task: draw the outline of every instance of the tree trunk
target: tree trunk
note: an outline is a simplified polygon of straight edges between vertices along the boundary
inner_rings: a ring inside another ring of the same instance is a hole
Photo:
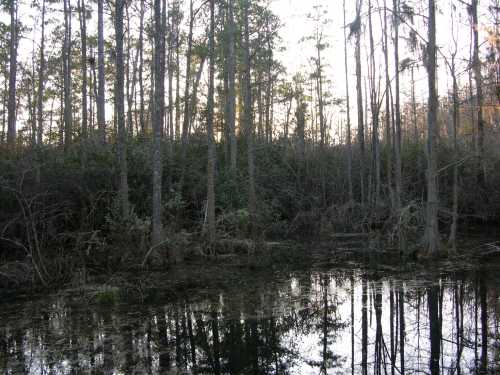
[[[474,41],[473,50],[473,68],[476,87],[477,113],[477,150],[479,161],[479,169],[478,178],[480,185],[484,186],[486,175],[484,160],[484,129],[483,106],[484,99],[483,96],[482,82],[481,63],[479,56],[479,40],[478,31],[479,27],[478,20],[478,4],[479,0],[472,0],[471,6],[472,14],[472,25]]]
[[[267,49],[267,69],[266,73],[267,77],[266,84],[266,89],[265,112],[265,126],[266,142],[271,144],[272,140],[272,125],[270,115],[271,110],[272,92],[273,79],[272,76],[273,52],[271,43],[272,39],[271,33],[269,29],[269,17],[266,17],[266,27]]]
[[[82,135],[83,139],[86,139],[88,135],[88,125],[87,102],[87,46],[86,23],[86,13],[85,0],[79,0],[78,2],[80,23],[81,39],[81,61],[82,83],[82,121],[81,125]]]
[[[179,2],[177,0],[175,3],[175,13],[176,17],[175,28],[175,56],[176,86],[175,109],[175,138],[177,142],[180,138],[180,21],[181,23]]]
[[[10,30],[10,50],[9,79],[9,88],[8,111],[8,119],[7,142],[9,146],[14,147],[16,140],[16,88],[17,66],[17,45],[18,47],[17,9],[18,5],[16,0],[13,0],[10,5],[10,17],[11,21]]]
[[[254,149],[253,150],[254,134],[251,83],[250,48],[249,25],[249,0],[243,0],[243,13],[244,33],[243,44],[244,80],[244,116],[247,144],[248,174],[248,206],[250,221],[250,231],[251,235],[255,240],[256,232],[256,201],[255,178]]]
[[[123,46],[124,33],[123,30],[123,20],[124,0],[116,0],[115,9],[115,27],[116,49],[116,71],[115,94],[117,122],[118,144],[118,154],[120,174],[120,184],[119,193],[122,217],[125,221],[128,217],[129,213],[128,188],[127,169],[127,134],[125,126],[124,89],[124,69]]]
[[[399,10],[400,0],[393,0],[394,16],[393,22],[394,28],[394,56],[395,78],[395,124],[394,145],[395,167],[395,211],[398,212],[401,208],[402,180],[401,144],[401,125],[400,102],[400,88],[399,65],[399,32],[400,12]]]
[[[320,147],[322,148],[325,144],[326,131],[324,111],[323,90],[322,64],[321,49],[321,43],[322,41],[320,36],[317,36],[317,47],[316,45],[317,51],[317,90],[319,109],[319,115],[320,137]]]
[[[298,143],[297,147],[298,151],[298,162],[301,173],[303,171],[305,160],[305,116],[307,109],[306,105],[303,101],[302,94],[297,95],[297,100],[296,119],[297,123],[296,128],[296,135],[298,139],[297,141]]]
[[[227,66],[228,88],[228,92],[226,98],[226,122],[229,130],[230,146],[230,164],[232,172],[236,172],[237,164],[237,144],[235,127],[236,107],[235,73],[235,67],[236,63],[235,54],[235,32],[234,9],[234,0],[228,0],[228,49]]]
[[[419,142],[419,136],[417,118],[416,98],[415,91],[414,69],[413,65],[411,68],[411,90],[412,112],[412,119],[414,130],[414,142],[417,143]]]
[[[169,135],[169,139],[171,142],[174,138],[174,110],[173,87],[173,62],[172,64],[173,56],[173,32],[172,32],[174,25],[173,11],[171,11],[169,16],[170,30],[168,37],[167,65],[168,67],[168,119]]]
[[[184,179],[186,167],[187,144],[188,140],[189,124],[191,115],[190,98],[191,69],[191,62],[193,38],[194,17],[195,17],[193,6],[193,0],[190,0],[190,14],[189,23],[188,42],[186,56],[186,72],[184,92],[184,112],[182,129],[181,140],[181,181],[180,185],[182,190],[184,183]]]
[[[353,194],[352,173],[352,153],[351,130],[350,107],[349,84],[348,62],[347,49],[347,38],[346,31],[347,27],[346,22],[346,17],[345,0],[343,0],[343,10],[344,32],[344,58],[345,70],[346,92],[346,112],[347,120],[346,129],[347,151],[347,169],[348,187],[349,201],[352,202],[354,198]]]
[[[8,72],[6,71],[4,75],[4,82],[2,103],[3,107],[2,116],[2,132],[0,142],[3,144],[5,141],[7,125],[8,100],[9,95],[8,88]]]
[[[98,86],[97,109],[97,116],[99,139],[103,145],[106,141],[106,131],[105,108],[105,70],[104,41],[104,13],[103,4],[104,0],[98,0]]]
[[[458,194],[459,190],[458,181],[458,169],[459,165],[458,160],[458,141],[457,136],[460,120],[458,89],[455,67],[455,55],[452,55],[451,72],[453,84],[453,144],[454,156],[453,179],[453,189],[452,198],[453,202],[452,215],[452,223],[450,228],[449,243],[455,250],[456,246],[456,239],[458,223]]]
[[[395,206],[392,182],[392,167],[393,169],[392,160],[392,137],[391,126],[392,108],[390,99],[391,87],[391,81],[389,75],[389,52],[387,18],[387,9],[386,0],[384,0],[384,12],[383,16],[384,20],[383,25],[383,36],[382,40],[384,52],[385,74],[385,142],[387,162],[386,163],[387,183],[392,209]]]
[[[193,87],[193,91],[191,97],[191,102],[190,106],[191,110],[191,115],[189,120],[188,133],[188,135],[191,131],[192,125],[196,117],[197,111],[197,101],[198,103],[197,97],[198,89],[200,85],[201,77],[203,72],[206,59],[206,55],[201,56],[201,61],[198,69]]]
[[[374,204],[377,205],[380,197],[380,161],[379,138],[379,107],[377,90],[376,85],[376,69],[372,18],[372,7],[371,0],[369,0],[369,11],[368,15],[369,23],[370,66],[369,82],[370,90],[370,107],[372,119],[372,139],[373,161],[374,186],[373,193],[374,194],[373,199]]]
[[[207,182],[207,208],[208,230],[210,247],[212,251],[216,236],[215,217],[215,166],[216,160],[214,134],[214,86],[215,64],[215,0],[210,0],[210,23],[209,46],[209,80],[207,110],[207,127],[208,149]]]
[[[139,57],[139,66],[138,71],[139,79],[139,98],[140,102],[139,109],[139,117],[141,137],[145,137],[145,121],[144,114],[145,110],[144,99],[143,71],[144,58],[143,56],[144,48],[144,12],[145,14],[144,5],[144,0],[140,0],[140,24],[138,49]]]
[[[157,245],[161,243],[163,234],[162,219],[162,165],[161,142],[163,128],[165,100],[164,95],[165,66],[164,62],[165,40],[165,24],[162,18],[163,14],[166,10],[162,10],[162,4],[161,0],[154,0],[154,40],[156,52],[154,58],[154,109],[152,122],[153,128],[153,151],[152,155],[153,171],[153,196],[152,219],[152,242],[153,246]]]
[[[427,56],[428,60],[427,66],[428,76],[429,97],[428,104],[428,116],[427,120],[428,124],[427,157],[427,201],[426,224],[426,242],[429,253],[433,255],[437,253],[439,248],[438,211],[438,206],[439,202],[438,197],[437,153],[436,151],[437,145],[438,129],[437,116],[438,102],[436,90],[436,35],[435,12],[435,0],[429,0],[429,16]]]
[[[45,13],[46,9],[45,0],[43,0],[42,5],[41,33],[40,46],[40,60],[39,65],[37,103],[37,120],[38,124],[37,129],[37,144],[42,146],[43,140],[43,102],[45,65]]]
[[[72,114],[71,75],[72,64],[71,57],[71,37],[72,39],[71,20],[72,15],[71,6],[71,0],[64,0],[64,17],[65,31],[63,53],[63,64],[64,86],[64,147],[67,152],[72,142],[73,122]]]
[[[356,5],[356,22],[359,23],[355,36],[355,49],[356,71],[356,82],[358,122],[358,132],[357,136],[360,153],[360,180],[361,202],[365,202],[365,166],[364,168],[365,160],[365,143],[364,136],[363,103],[361,67],[361,14],[362,0],[357,0]]]

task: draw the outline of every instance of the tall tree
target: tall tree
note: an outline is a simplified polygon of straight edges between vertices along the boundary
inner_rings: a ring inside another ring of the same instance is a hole
[[[436,28],[435,5],[435,0],[429,0],[428,33],[427,58],[428,86],[429,95],[428,104],[427,127],[427,194],[426,217],[426,242],[429,253],[433,255],[437,253],[439,249],[438,209],[439,200],[438,195],[437,153],[438,124],[437,119],[438,101],[436,89]]]
[[[144,91],[143,75],[144,53],[144,16],[145,12],[144,5],[144,0],[140,0],[140,12],[139,35],[138,49],[139,59],[138,75],[139,87],[139,112],[140,132],[143,137],[145,134],[145,121],[144,114],[145,116]]]
[[[351,130],[350,105],[349,86],[348,59],[347,52],[346,17],[346,13],[345,0],[343,0],[343,10],[344,32],[344,56],[345,70],[346,92],[346,113],[347,117],[346,128],[347,152],[347,169],[348,183],[349,201],[353,201],[353,197],[352,170],[352,153]]]
[[[188,39],[187,43],[186,60],[186,73],[184,91],[184,112],[181,136],[181,184],[181,191],[184,184],[184,180],[186,168],[186,162],[189,127],[192,109],[190,105],[191,104],[190,89],[192,76],[191,78],[191,71],[193,44],[193,31],[196,13],[193,6],[193,0],[190,0],[189,23]]]
[[[82,101],[81,106],[82,104],[81,130],[83,139],[86,139],[88,135],[88,129],[87,86],[87,36],[86,15],[86,11],[85,0],[78,0],[79,19],[80,25],[81,49],[81,75],[82,73],[81,82],[82,87],[81,89]]]
[[[402,180],[401,144],[401,125],[400,94],[399,49],[399,34],[400,12],[400,0],[393,0],[394,15],[393,19],[394,31],[394,64],[395,74],[394,78],[395,82],[395,90],[394,94],[395,98],[394,108],[395,112],[394,114],[395,118],[394,141],[394,159],[395,164],[394,168],[395,190],[395,211],[398,212],[401,208]]]
[[[227,34],[227,49],[228,55],[226,61],[227,66],[226,68],[227,72],[228,90],[226,97],[226,123],[229,132],[230,148],[230,162],[231,170],[235,173],[237,166],[237,145],[235,124],[236,112],[236,101],[235,78],[235,67],[236,63],[235,50],[235,31],[234,8],[234,0],[228,0],[228,11]]]
[[[16,89],[17,67],[17,57],[18,35],[17,15],[18,1],[12,0],[10,6],[10,44],[9,83],[8,110],[8,119],[7,142],[10,146],[14,146],[16,139]]]
[[[479,34],[478,11],[478,4],[479,0],[472,0],[471,6],[473,39],[474,37],[473,46],[473,67],[476,90],[477,116],[477,150],[479,161],[479,168],[478,175],[480,184],[483,185],[485,181],[484,148],[484,125],[483,110],[484,102],[482,82],[481,63],[479,55]]]
[[[165,35],[164,22],[162,18],[162,4],[161,0],[154,0],[154,40],[156,52],[154,56],[154,97],[153,122],[153,149],[152,158],[153,168],[153,196],[152,219],[152,240],[153,246],[158,245],[162,240],[163,231],[162,220],[162,171],[163,165],[162,161],[161,144],[164,116],[164,109],[165,105],[164,92],[165,64],[164,65]]]
[[[37,144],[40,145],[43,143],[43,102],[44,94],[45,72],[45,24],[46,2],[45,0],[42,1],[41,20],[41,26],[40,49],[40,56],[38,76],[37,108]]]
[[[243,62],[244,66],[243,79],[244,109],[244,118],[247,146],[248,176],[248,208],[250,219],[250,231],[253,238],[256,234],[256,201],[255,178],[254,144],[254,132],[253,117],[252,98],[251,75],[250,33],[249,28],[249,0],[243,0]]]
[[[361,65],[361,33],[362,31],[361,18],[362,0],[356,0],[356,19],[351,25],[351,33],[355,33],[355,59],[356,81],[357,103],[357,110],[358,132],[357,137],[360,153],[360,180],[361,202],[365,202],[365,189],[364,185],[365,177],[365,166],[364,168],[365,154],[364,117],[363,108],[362,78]]]
[[[125,109],[124,86],[124,68],[123,45],[124,34],[123,29],[124,0],[116,0],[115,7],[115,31],[116,53],[116,66],[115,89],[115,107],[116,107],[118,142],[117,142],[120,177],[119,196],[122,218],[127,219],[129,215],[128,184],[127,169],[127,134],[125,124]]]
[[[100,142],[104,144],[106,140],[106,131],[105,108],[105,67],[104,44],[104,0],[98,0],[98,74],[98,86],[97,109],[97,117],[99,137]]]
[[[456,57],[458,50],[457,36],[456,32],[457,32],[455,23],[454,10],[452,9],[452,18],[451,22],[452,30],[452,34],[454,45],[454,49],[451,56],[451,66],[449,66],[452,79],[452,109],[453,137],[453,154],[454,159],[453,172],[453,185],[452,200],[453,204],[452,213],[452,220],[448,242],[449,242],[455,250],[458,222],[458,195],[459,191],[458,180],[459,165],[458,158],[459,158],[458,151],[458,139],[457,134],[460,122],[459,101],[459,91],[456,70]]]
[[[383,20],[382,44],[384,52],[385,74],[385,131],[386,163],[387,184],[391,203],[394,209],[394,197],[392,183],[392,148],[392,133],[391,128],[392,124],[391,120],[392,108],[390,99],[391,83],[389,72],[389,51],[388,34],[389,34],[387,22],[387,0],[384,0],[383,7],[384,5]]]
[[[377,82],[376,71],[375,52],[373,32],[372,11],[372,2],[369,0],[368,4],[369,42],[370,51],[369,66],[369,78],[370,100],[370,108],[372,120],[372,159],[374,179],[373,199],[373,203],[377,204],[380,197],[380,161],[379,138],[379,110],[380,106],[379,104]]]
[[[215,151],[214,128],[214,86],[215,64],[215,0],[210,0],[210,22],[209,45],[209,82],[207,108],[207,127],[208,149],[207,182],[207,215],[209,239],[210,244],[212,248],[215,241],[216,232],[215,223],[215,166],[216,158]]]
[[[64,28],[65,30],[63,46],[63,71],[64,93],[64,145],[66,151],[68,149],[72,142],[73,125],[72,104],[72,60],[71,56],[72,32],[72,17],[71,0],[63,0],[64,6]]]

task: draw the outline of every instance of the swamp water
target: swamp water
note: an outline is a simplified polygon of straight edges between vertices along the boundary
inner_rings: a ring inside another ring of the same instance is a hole
[[[340,269],[322,267],[298,271],[254,270],[237,268],[220,275],[215,285],[198,286],[174,295],[162,292],[161,287],[147,289],[138,281],[131,281],[128,287],[135,293],[112,289],[102,292],[65,292],[28,301],[2,302],[0,312],[0,374],[332,374],[443,374],[500,373],[499,310],[500,275],[493,270],[448,274],[420,272],[391,276],[384,272],[364,271],[355,267]]]

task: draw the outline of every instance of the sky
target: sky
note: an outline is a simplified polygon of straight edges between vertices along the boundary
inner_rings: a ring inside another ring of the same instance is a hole
[[[307,14],[311,13],[315,7],[319,7],[330,22],[324,26],[324,34],[329,47],[323,52],[326,76],[331,82],[328,88],[336,98],[344,98],[346,93],[345,85],[343,26],[343,0],[268,0],[270,9],[281,18],[282,26],[280,34],[284,51],[274,54],[286,68],[288,78],[300,71],[311,71],[309,58],[314,54],[313,42],[300,42],[300,39],[312,33],[314,29],[314,22],[307,18]],[[456,13],[459,66],[464,70],[469,57],[470,27],[465,7],[459,0],[436,0],[439,11],[437,13],[437,42],[441,52],[439,56],[438,89],[440,95],[446,95],[451,84],[443,56],[449,57],[453,45],[452,40],[451,8],[455,7]],[[356,122],[355,107],[354,45],[349,41],[348,48],[349,87],[351,98],[351,118]],[[415,29],[425,38],[428,29],[423,20],[427,14],[426,1],[408,0],[410,4],[416,4]],[[416,99],[425,103],[427,95],[427,77],[425,68],[421,67],[415,71]],[[22,41],[19,50],[20,60],[30,60],[33,47],[32,38],[37,44],[39,37],[39,25]],[[383,75],[383,59],[381,54],[380,13],[375,12],[373,17],[377,55],[377,75]],[[32,24],[31,16],[37,18],[37,12],[29,7],[29,1],[21,0],[19,15],[24,22]],[[485,40],[486,36],[484,29],[488,24],[486,5],[489,0],[481,0],[479,15],[481,40]],[[408,29],[404,24],[400,29],[400,60],[408,57],[415,58],[408,50],[403,39],[408,33]],[[409,73],[401,73],[401,82],[402,100],[409,98],[410,88]],[[355,0],[346,0],[346,19],[349,24],[355,17]],[[362,71],[365,76],[367,66],[366,47],[368,43],[366,31],[364,41],[362,41]],[[329,116],[333,115],[334,121],[339,122],[344,115],[339,107],[329,109]],[[96,29],[96,12],[88,23],[89,34]],[[111,21],[108,15],[106,32],[109,36],[113,33]],[[372,0],[374,9],[383,5],[384,0]],[[0,14],[0,20],[8,24],[10,20],[7,14]],[[366,15],[368,0],[363,0],[363,14]],[[73,29],[78,30],[78,20],[75,14]],[[55,13],[50,16],[56,19],[61,18],[61,14]],[[465,82],[466,76],[460,76],[459,80]],[[197,32],[203,32],[205,27],[199,27]],[[390,8],[393,0],[386,0]],[[392,76],[395,69],[392,65],[390,71]],[[392,62],[392,45],[389,56]],[[185,1],[186,13],[189,2]]]

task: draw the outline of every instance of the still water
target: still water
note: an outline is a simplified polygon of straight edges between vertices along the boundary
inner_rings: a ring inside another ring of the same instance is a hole
[[[500,316],[499,275],[492,270],[450,274],[404,273],[393,276],[377,272],[351,268],[290,271],[259,271],[238,269],[219,279],[217,283],[205,287],[185,288],[183,293],[172,296],[136,283],[136,293],[109,292],[88,292],[61,293],[29,301],[0,303],[0,374],[329,374],[499,374],[500,370],[499,320]]]

